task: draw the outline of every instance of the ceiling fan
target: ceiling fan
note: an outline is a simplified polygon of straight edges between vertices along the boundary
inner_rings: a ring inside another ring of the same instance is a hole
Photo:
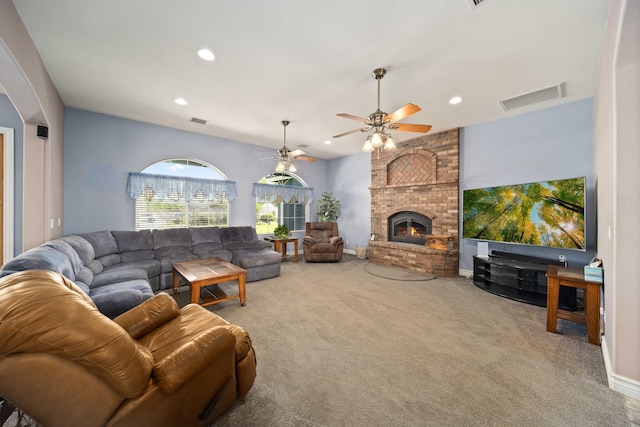
[[[416,124],[396,123],[399,121],[422,110],[417,105],[409,103],[389,114],[383,112],[380,108],[380,81],[386,73],[385,68],[377,68],[372,73],[372,77],[377,80],[378,98],[377,110],[365,118],[345,113],[339,113],[337,116],[355,120],[365,123],[366,126],[333,136],[333,138],[338,138],[359,131],[364,133],[374,129],[374,133],[368,136],[362,151],[372,151],[376,148],[383,148],[389,150],[396,149],[395,142],[389,132],[391,130],[425,133],[429,132],[432,127],[431,125]]]
[[[281,121],[284,128],[284,143],[282,148],[278,150],[273,159],[278,161],[275,171],[280,172],[288,171],[293,172],[298,171],[293,162],[295,160],[300,160],[314,162],[318,159],[303,155],[306,153],[302,150],[290,150],[286,145],[286,128],[290,122],[286,120]]]

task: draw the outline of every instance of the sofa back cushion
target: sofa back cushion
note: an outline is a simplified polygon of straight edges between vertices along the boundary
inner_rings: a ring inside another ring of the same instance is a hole
[[[179,228],[175,229],[154,230],[152,234],[153,240],[153,249],[156,250],[167,247],[191,247],[191,235],[188,228]]]
[[[258,240],[257,234],[254,228],[250,226],[239,226],[235,227],[220,228],[223,246],[224,245],[236,243],[240,243],[253,242]]]
[[[139,231],[113,231],[111,232],[117,243],[120,256],[122,263],[134,262],[142,260],[154,259],[153,246],[153,240],[150,230],[141,230]]]
[[[51,247],[45,246],[39,246],[24,252],[3,265],[0,272],[0,276],[4,276],[21,271],[32,270],[49,270],[59,273],[72,280],[76,280],[71,262],[65,254]]]
[[[220,257],[226,260],[231,260],[230,255],[225,255],[224,252],[226,252],[223,247],[221,240],[221,233],[219,227],[200,227],[196,228],[190,228],[192,247],[192,253],[201,258],[207,258],[215,256]]]
[[[43,244],[42,246],[52,248],[59,251],[65,255],[70,261],[73,272],[73,277],[64,275],[74,281],[76,274],[80,271],[83,266],[83,263],[79,256],[70,244],[65,241],[61,239],[54,239]]]
[[[220,227],[195,227],[189,229],[191,240],[191,245],[193,246],[204,243],[219,243],[221,248],[222,246]]]
[[[185,260],[192,259],[191,236],[188,228],[181,228],[177,229],[153,230],[153,241],[155,253],[155,258],[160,260],[170,258],[174,260],[184,259]],[[166,266],[162,268],[164,273]]]
[[[118,253],[118,246],[116,241],[114,237],[110,231],[99,231],[97,232],[82,234],[80,236],[87,240],[93,247],[95,254],[95,258],[100,258],[109,255]]]
[[[150,230],[141,230],[139,231],[113,231],[111,232],[117,242],[118,250],[120,254],[127,252],[146,250],[153,250],[153,238]]]
[[[84,266],[88,266],[95,258],[95,251],[93,246],[84,238],[78,235],[70,235],[60,238],[60,239],[70,244],[81,259]]]

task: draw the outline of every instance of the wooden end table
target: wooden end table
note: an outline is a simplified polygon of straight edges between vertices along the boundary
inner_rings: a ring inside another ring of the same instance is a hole
[[[191,293],[191,303],[195,303],[204,306],[215,304],[239,298],[242,306],[246,306],[246,270],[243,269],[233,264],[226,262],[219,258],[204,259],[182,262],[172,264],[173,270],[173,293],[177,293],[180,277],[190,287]],[[237,295],[229,295],[220,288],[217,284],[234,280],[238,280],[239,292]],[[201,290],[205,290],[205,295],[201,295]]]
[[[599,333],[600,329],[600,290],[602,283],[585,280],[583,269],[571,268],[551,265],[548,269],[546,274],[547,278],[547,331],[556,333],[557,318],[585,324],[587,325],[588,341],[590,344],[600,345]],[[575,312],[564,310],[558,308],[559,292],[560,286],[584,289],[585,295],[584,312]]]
[[[282,239],[274,237],[265,237],[264,239],[274,244],[274,250],[277,252],[281,252],[283,260],[291,258],[295,259],[295,263],[298,263],[298,238],[286,238]],[[292,243],[290,242],[294,243],[294,255],[287,255],[287,243]]]

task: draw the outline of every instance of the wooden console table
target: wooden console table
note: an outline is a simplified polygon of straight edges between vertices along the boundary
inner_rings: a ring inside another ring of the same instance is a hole
[[[556,333],[557,318],[585,324],[587,325],[588,338],[588,342],[596,345],[600,345],[600,289],[602,283],[585,280],[583,269],[572,268],[556,266],[549,266],[546,274],[547,278],[547,331]],[[559,291],[560,286],[583,289],[585,294],[584,312],[576,312],[564,310],[558,308]]]
[[[296,263],[298,263],[298,238],[287,238],[283,239],[272,237],[265,237],[264,239],[274,244],[274,250],[277,252],[281,252],[283,260],[285,260],[293,257]],[[294,255],[287,255],[287,244],[292,242],[294,243]]]

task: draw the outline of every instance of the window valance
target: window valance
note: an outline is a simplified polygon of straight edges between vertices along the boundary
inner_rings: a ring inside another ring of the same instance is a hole
[[[272,203],[278,203],[282,202],[289,203],[310,203],[313,199],[313,188],[287,185],[279,185],[269,184],[253,183],[253,195],[257,201],[264,201]]]
[[[168,197],[170,198],[201,201],[208,200],[225,200],[229,202],[233,202],[237,196],[235,182],[231,181],[193,178],[186,177],[130,172],[127,185],[127,191],[132,199],[136,199],[142,195],[150,200],[154,197],[163,198]]]

